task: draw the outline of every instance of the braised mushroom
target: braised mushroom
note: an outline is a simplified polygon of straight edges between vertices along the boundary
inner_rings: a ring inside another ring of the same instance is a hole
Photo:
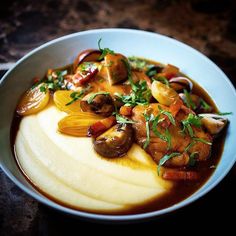
[[[88,94],[81,100],[80,105],[82,111],[86,112],[90,112],[104,116],[109,116],[115,111],[114,104],[112,97],[106,92],[99,92],[97,93],[90,93]]]
[[[107,54],[104,59],[105,59],[105,66],[107,70],[108,78],[110,85],[113,85],[121,82],[127,79],[128,73],[126,65],[127,59],[121,54]]]
[[[191,91],[193,87],[193,84],[188,78],[184,77],[174,77],[169,80],[170,84],[171,87],[175,90],[179,92],[184,90],[185,89],[189,91]]]
[[[133,142],[133,130],[131,125],[129,124],[116,124],[116,125],[112,127],[104,133],[93,140],[93,145],[96,152],[104,157],[114,158],[117,157],[123,156],[130,148]]]
[[[203,126],[205,127],[210,134],[215,135],[219,134],[224,128],[227,124],[228,123],[228,119],[219,115],[215,114],[208,113],[204,114],[199,114],[200,117],[202,117],[201,121]]]

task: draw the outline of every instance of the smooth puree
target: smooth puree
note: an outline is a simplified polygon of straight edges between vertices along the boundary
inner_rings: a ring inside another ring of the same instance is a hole
[[[101,157],[93,150],[91,138],[81,138],[64,135],[57,131],[57,122],[67,114],[60,111],[53,105],[49,105],[47,108],[36,114],[23,117],[20,123],[15,142],[15,150],[19,165],[27,177],[32,183],[36,183],[36,187],[50,197],[70,207],[87,211],[112,213],[125,211],[143,205],[150,201],[157,200],[169,193],[173,186],[172,182],[164,180],[157,175],[157,167],[150,156],[140,147],[134,144],[125,157],[110,159]]]

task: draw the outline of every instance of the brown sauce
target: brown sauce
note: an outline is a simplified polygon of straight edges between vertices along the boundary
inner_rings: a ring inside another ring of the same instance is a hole
[[[103,214],[119,215],[124,214],[130,214],[145,213],[163,209],[169,207],[182,201],[190,196],[204,185],[214,171],[221,157],[223,151],[225,138],[227,130],[224,130],[220,136],[214,139],[211,156],[205,161],[197,162],[193,169],[201,173],[200,178],[196,181],[182,181],[176,182],[174,186],[169,193],[164,195],[158,199],[154,199],[144,203],[141,203],[140,206],[131,207],[127,210],[118,212],[111,212],[113,213],[103,212],[89,211],[85,209],[75,207],[64,203],[50,195],[41,190],[37,185],[37,183],[33,183],[21,167],[15,152],[14,146],[16,137],[21,119],[21,116],[15,115],[12,122],[11,131],[11,142],[12,150],[17,164],[20,170],[30,184],[38,191],[49,199],[63,206],[82,211]],[[207,103],[213,107],[213,113],[218,111],[217,107],[211,98],[203,88],[194,81],[193,81],[193,93],[202,97]],[[161,65],[160,63],[156,63],[157,65]]]

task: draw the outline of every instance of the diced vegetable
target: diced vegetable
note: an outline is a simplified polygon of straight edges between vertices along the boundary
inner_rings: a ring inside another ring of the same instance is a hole
[[[116,123],[116,120],[114,116],[110,116],[110,117],[100,120],[94,123],[89,127],[88,132],[88,136],[96,137],[110,128]]]
[[[130,106],[121,106],[120,109],[120,114],[124,116],[131,116],[132,114],[132,107]]]
[[[46,107],[48,103],[50,98],[50,94],[48,89],[46,85],[43,83],[41,83],[35,87],[28,90],[22,97],[16,109],[16,111],[19,115],[24,116],[34,114],[40,111]]]

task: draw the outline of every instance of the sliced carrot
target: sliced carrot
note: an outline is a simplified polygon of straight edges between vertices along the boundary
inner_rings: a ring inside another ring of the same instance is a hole
[[[89,127],[88,132],[88,136],[96,137],[98,136],[110,128],[114,125],[116,124],[116,118],[114,116],[110,116],[110,117],[100,120],[96,122],[92,125]]]
[[[165,170],[162,177],[164,178],[162,179],[169,180],[178,181],[182,180],[186,181],[188,180],[193,181],[199,179],[199,174],[195,171],[183,171],[177,170],[171,169],[173,170]]]
[[[121,106],[120,109],[120,114],[124,116],[131,116],[132,114],[132,107],[128,106]]]

